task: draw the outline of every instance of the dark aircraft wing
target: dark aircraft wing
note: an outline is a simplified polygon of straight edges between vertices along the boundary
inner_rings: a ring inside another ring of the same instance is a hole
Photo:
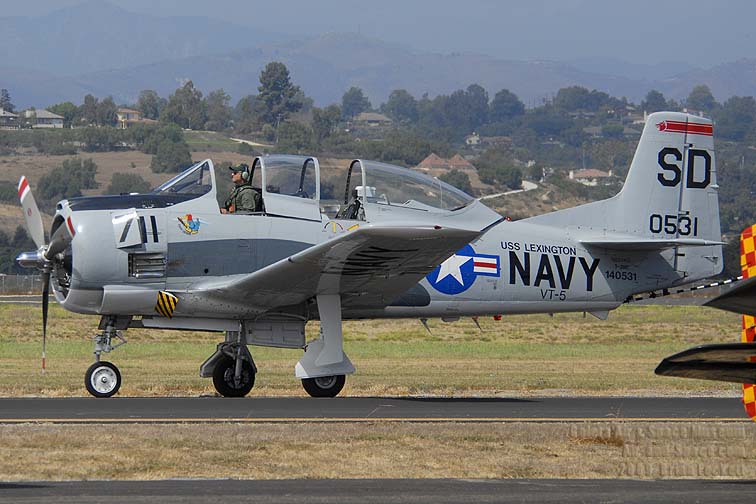
[[[756,315],[756,277],[751,277],[741,281],[725,293],[704,303],[704,306],[709,306],[741,314],[750,315]]]
[[[474,231],[432,226],[401,226],[367,225],[288,257],[239,279],[224,283],[207,284],[201,288],[202,294],[217,301],[240,302],[253,306],[267,309],[300,303],[319,294],[341,294],[343,307],[362,306],[380,308],[387,305],[409,289],[447,258],[480,235],[480,231]]]
[[[654,372],[659,375],[743,383],[756,383],[756,346],[752,343],[733,343],[729,344],[713,344],[694,347],[668,357],[663,360]]]

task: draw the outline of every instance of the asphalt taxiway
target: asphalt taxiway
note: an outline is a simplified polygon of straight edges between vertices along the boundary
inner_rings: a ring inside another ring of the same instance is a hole
[[[0,503],[94,503],[105,502],[109,504],[166,502],[187,504],[208,502],[301,503],[428,503],[578,503],[593,502],[665,504],[716,503],[752,503],[756,497],[756,484],[748,481],[673,480],[653,481],[623,480],[471,480],[447,479],[405,480],[383,479],[379,480],[191,480],[35,482],[0,483]]]
[[[466,398],[416,398],[350,397],[327,399],[276,397],[252,397],[237,399],[210,397],[186,398],[121,398],[99,399],[85,397],[81,398],[0,398],[0,423],[48,422],[53,423],[95,423],[262,422],[338,422],[415,421],[419,422],[586,421],[749,421],[744,412],[741,401],[737,398],[651,397]]]

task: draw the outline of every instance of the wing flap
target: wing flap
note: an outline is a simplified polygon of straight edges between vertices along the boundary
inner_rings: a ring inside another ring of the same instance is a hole
[[[217,301],[242,302],[264,309],[300,303],[319,294],[341,294],[343,306],[386,305],[413,286],[445,259],[478,236],[481,232],[433,226],[392,226],[368,225],[339,237],[314,246],[243,277],[224,283],[208,284],[198,289]]]

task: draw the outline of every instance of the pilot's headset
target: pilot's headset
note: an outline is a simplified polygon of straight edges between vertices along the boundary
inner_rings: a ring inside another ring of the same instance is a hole
[[[242,179],[245,183],[250,181],[250,170],[249,166],[245,163],[242,163],[238,165],[238,168],[241,173]]]

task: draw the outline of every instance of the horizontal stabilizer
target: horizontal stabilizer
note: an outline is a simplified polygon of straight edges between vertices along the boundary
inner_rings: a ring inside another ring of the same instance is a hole
[[[710,246],[721,245],[724,243],[720,241],[697,239],[654,239],[650,238],[646,239],[631,237],[626,238],[622,237],[613,238],[607,237],[598,239],[583,239],[579,242],[586,246],[593,247],[597,247],[614,250],[650,251],[657,250],[661,250],[681,246]]]
[[[654,371],[658,375],[742,383],[756,383],[756,351],[756,346],[751,343],[732,343],[730,344],[716,344],[697,346],[665,358]]]
[[[706,302],[703,305],[737,313],[739,314],[756,315],[756,277],[752,277],[743,280],[725,293]]]

